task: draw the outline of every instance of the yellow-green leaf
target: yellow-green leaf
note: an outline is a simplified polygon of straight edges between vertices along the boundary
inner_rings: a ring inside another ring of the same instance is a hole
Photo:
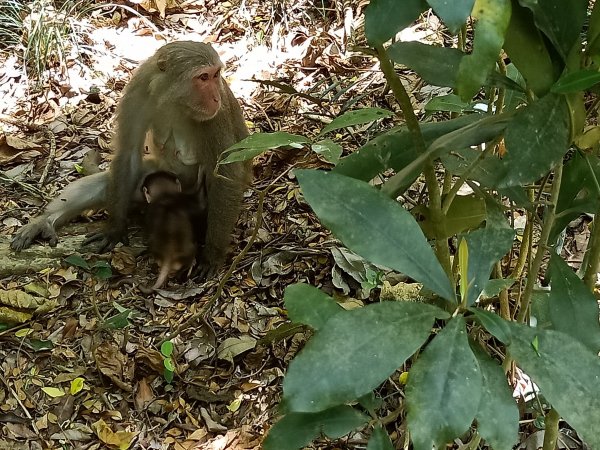
[[[84,378],[80,377],[78,377],[71,381],[70,390],[71,395],[75,395],[76,394],[82,390],[84,386]]]
[[[65,395],[65,392],[61,389],[53,387],[43,387],[42,390],[44,392],[49,396],[53,398],[56,398],[61,397]]]

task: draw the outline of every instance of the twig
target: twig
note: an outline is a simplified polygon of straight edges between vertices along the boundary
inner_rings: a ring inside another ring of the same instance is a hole
[[[44,134],[49,141],[49,153],[46,164],[43,171],[42,175],[38,182],[38,186],[40,189],[44,185],[50,169],[55,160],[56,154],[56,141],[54,133],[50,130],[49,130],[47,126],[43,126],[42,130]]]
[[[8,185],[13,184],[13,183],[18,185],[25,191],[33,195],[38,196],[46,201],[46,196],[41,190],[34,186],[27,183],[22,182],[13,178],[12,178],[4,173],[0,172],[0,183],[5,183]]]
[[[548,247],[548,243],[550,232],[555,220],[555,211],[561,184],[563,164],[562,159],[556,166],[554,172],[554,177],[552,185],[551,199],[547,209],[542,228],[542,232],[538,244],[537,251],[527,275],[527,279],[524,293],[519,305],[519,310],[517,316],[517,321],[523,323],[527,316],[533,293],[534,288],[536,284],[545,253]]]

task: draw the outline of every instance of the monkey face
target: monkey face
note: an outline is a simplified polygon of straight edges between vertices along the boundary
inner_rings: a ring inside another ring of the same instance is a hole
[[[216,115],[221,108],[221,98],[222,84],[221,71],[222,67],[220,64],[201,68],[193,74],[192,83],[192,106],[195,112],[196,119],[200,121],[210,120]]]

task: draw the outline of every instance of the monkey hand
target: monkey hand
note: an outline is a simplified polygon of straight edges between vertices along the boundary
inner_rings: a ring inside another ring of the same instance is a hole
[[[57,245],[58,237],[52,223],[45,217],[41,216],[20,229],[13,238],[10,244],[11,249],[18,252],[31,246],[34,240],[39,237],[44,240],[48,241],[50,246],[53,247]]]
[[[208,280],[214,277],[217,273],[219,266],[217,265],[211,264],[207,262],[201,262],[197,264],[197,265],[194,271],[195,276],[202,280]]]
[[[120,241],[127,246],[129,243],[127,235],[127,230],[120,227],[116,228],[109,225],[105,230],[89,234],[83,242],[83,246],[89,246],[94,243],[96,253],[103,253],[111,251]]]

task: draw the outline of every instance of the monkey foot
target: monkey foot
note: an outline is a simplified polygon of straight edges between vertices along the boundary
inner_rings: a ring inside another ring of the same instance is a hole
[[[55,247],[58,241],[58,237],[54,228],[47,220],[34,220],[20,229],[13,238],[10,245],[11,249],[17,252],[30,247],[34,240],[38,238],[48,241],[51,247]]]
[[[120,242],[121,242],[128,246],[129,242],[126,233],[116,232],[115,233],[102,231],[100,232],[95,232],[87,235],[82,245],[87,247],[92,245],[96,253],[105,253],[110,251]]]

